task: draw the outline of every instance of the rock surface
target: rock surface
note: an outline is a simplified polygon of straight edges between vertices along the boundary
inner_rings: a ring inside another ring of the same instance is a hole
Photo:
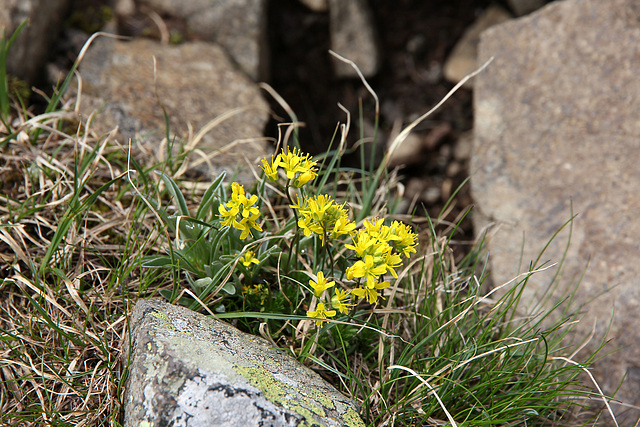
[[[379,53],[372,14],[365,0],[329,0],[330,28],[331,49],[342,56],[354,62],[366,78],[376,74],[380,65]],[[335,72],[338,77],[357,77],[355,70],[349,65],[341,61],[335,60],[334,64]]]
[[[576,296],[576,303],[585,304],[583,319],[577,327],[581,337],[587,336],[595,324],[595,336],[590,345],[591,350],[602,339],[613,316],[609,337],[613,340],[608,349],[622,349],[595,366],[594,376],[610,395],[626,374],[625,380],[616,398],[628,404],[640,405],[640,329],[636,328],[640,297],[640,223],[637,218],[640,207],[640,170],[638,166],[640,129],[640,81],[637,77],[640,61],[640,8],[636,1],[569,0],[552,4],[532,15],[491,28],[482,34],[479,53],[481,63],[494,55],[496,60],[475,81],[475,145],[471,168],[472,189],[476,203],[476,231],[494,223],[500,228],[490,234],[489,249],[494,283],[498,285],[508,281],[535,259],[556,230],[574,214],[573,231],[556,298],[569,289],[587,268]],[[536,303],[546,291],[554,270],[533,277],[522,300]],[[567,242],[568,232],[565,228],[543,255],[543,260],[560,261]],[[639,413],[612,403],[622,425],[632,425]],[[522,267],[518,268],[523,240]]]
[[[508,4],[517,16],[522,16],[530,13],[544,6],[547,0],[508,0]]]
[[[451,127],[447,122],[434,127],[425,135],[420,135],[414,132],[410,133],[406,138],[390,155],[388,161],[388,168],[394,168],[400,166],[407,166],[424,165],[429,151],[434,149],[440,142],[444,138],[448,136],[451,132]]]
[[[1,0],[0,5],[0,30],[4,29],[7,37],[11,36],[16,29],[26,18],[30,22],[23,29],[10,50],[7,62],[7,71],[11,74],[29,82],[34,82],[48,58],[65,15],[69,0]]]
[[[273,347],[264,339],[243,333],[227,324],[178,306],[174,306],[158,300],[141,300],[135,305],[130,322],[130,347],[122,354],[130,354],[130,367],[125,396],[125,427],[172,425],[176,427],[219,426],[365,426],[356,411],[355,405],[317,375],[280,349]]]
[[[231,117],[216,125],[204,135],[196,147],[209,163],[204,171],[214,176],[224,170],[231,174],[236,167],[241,167],[240,181],[253,177],[244,164],[246,159],[252,164],[266,155],[267,147],[261,138],[268,116],[268,107],[254,83],[232,65],[224,51],[216,45],[202,42],[187,43],[176,46],[163,45],[152,40],[138,39],[128,42],[99,37],[90,48],[80,67],[83,84],[80,111],[87,115],[97,110],[92,129],[99,134],[106,134],[118,124],[121,143],[126,144],[129,138],[141,139],[141,143],[162,156],[164,151],[159,145],[165,134],[163,108],[167,111],[172,133],[177,137],[176,144],[187,138],[190,124],[194,135],[219,116],[236,111]],[[156,62],[156,74],[154,77],[154,57]]]
[[[322,13],[323,12],[327,12],[328,10],[328,0],[299,0],[302,4],[308,8],[313,11]]]
[[[443,74],[446,79],[456,84],[478,68],[478,46],[480,39],[480,34],[485,30],[493,26],[507,21],[511,19],[511,15],[505,10],[498,6],[490,6],[465,32],[461,38],[456,44],[444,64],[443,69]],[[472,86],[474,79],[467,81],[466,86]]]
[[[148,6],[161,14],[167,14],[181,18],[185,20],[189,30],[203,40],[217,43],[222,46],[240,67],[255,81],[267,79],[268,63],[267,35],[266,31],[267,19],[266,0],[189,0],[177,2],[173,0],[144,0]]]

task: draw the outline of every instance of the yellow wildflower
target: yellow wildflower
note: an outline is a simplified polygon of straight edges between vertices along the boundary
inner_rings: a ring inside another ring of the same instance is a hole
[[[278,179],[278,174],[277,170],[280,163],[281,155],[278,155],[274,158],[272,155],[270,164],[266,159],[262,159],[262,168],[269,180],[275,183]]]
[[[316,310],[311,311],[311,310],[307,311],[307,316],[317,318],[316,323],[317,326],[320,326],[325,322],[321,319],[327,319],[328,317],[332,317],[336,315],[336,310],[325,310],[325,305],[321,302],[317,305]]]
[[[219,205],[219,214],[222,226],[233,227],[242,231],[240,238],[244,239],[249,235],[253,236],[251,230],[254,229],[258,231],[262,231],[260,225],[256,222],[260,215],[258,208],[254,205],[258,202],[258,198],[255,194],[249,198],[246,197],[244,189],[240,184],[234,182],[232,185],[232,194],[231,199],[224,205]],[[240,216],[240,221],[237,220]]]
[[[344,212],[336,221],[333,228],[333,235],[336,237],[343,235],[351,235],[355,229],[356,226],[355,222],[349,220],[347,215]]]
[[[327,282],[326,278],[324,277],[324,273],[321,271],[317,273],[317,277],[316,281],[313,280],[309,280],[309,285],[313,288],[315,297],[321,297],[321,296],[325,290],[335,285],[335,281]]]
[[[394,278],[398,277],[396,271],[395,273],[395,268],[396,268],[402,264],[402,260],[401,256],[397,254],[390,251],[386,254],[384,261],[384,263]]]
[[[264,305],[265,301],[269,298],[270,291],[268,285],[262,284],[255,284],[251,286],[246,285],[242,287],[242,292],[245,297],[254,300],[260,300],[260,305]]]
[[[375,304],[379,296],[378,291],[386,288],[390,286],[389,282],[385,281],[383,282],[376,282],[371,285],[373,286],[368,285],[364,287],[360,287],[352,290],[351,293],[355,295],[360,299],[365,298],[368,303]]]
[[[360,229],[355,234],[352,239],[353,244],[346,244],[345,246],[346,248],[354,250],[358,256],[358,257],[363,258],[368,254],[370,254],[372,249],[380,243],[376,239],[372,238],[370,234],[364,229]]]
[[[299,188],[303,186],[308,182],[312,180],[317,176],[316,172],[309,169],[298,176],[294,183],[295,187]]]
[[[242,264],[246,267],[250,267],[252,263],[253,264],[259,264],[259,260],[258,259],[254,257],[254,252],[249,250],[244,255],[241,259]]]
[[[370,236],[378,238],[384,230],[384,220],[378,217],[377,217],[372,220],[364,219],[363,226]]]
[[[290,149],[288,147],[279,155],[280,159],[278,166],[283,168],[288,180],[293,180],[292,182],[295,187],[301,187],[308,182],[314,179],[317,175],[316,162],[312,160],[309,154],[302,155],[301,151],[297,148]]]
[[[382,263],[374,263],[374,257],[371,255],[366,255],[364,260],[359,260],[353,265],[347,268],[346,273],[347,279],[351,280],[354,278],[364,278],[369,288],[372,284],[376,282],[378,276],[385,274],[388,268],[386,264]]]
[[[355,223],[349,220],[346,208],[334,202],[329,195],[320,195],[311,197],[302,201],[299,198],[296,205],[290,205],[291,209],[295,209],[301,214],[297,224],[303,231],[306,237],[314,233],[321,237],[323,245],[325,236],[333,238],[343,235],[351,235],[355,227]]]
[[[331,299],[331,303],[333,307],[338,309],[342,314],[347,314],[350,309],[354,304],[347,303],[343,300],[347,299],[350,293],[348,290],[344,291],[340,289],[336,289],[334,294]]]
[[[398,221],[393,221],[391,225],[391,229],[394,236],[394,244],[396,251],[405,255],[405,257],[409,258],[411,253],[415,253],[417,244],[416,240],[417,236],[408,225],[405,224]]]

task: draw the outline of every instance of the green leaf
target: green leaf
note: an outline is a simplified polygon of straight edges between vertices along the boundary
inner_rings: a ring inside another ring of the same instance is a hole
[[[208,209],[212,204],[216,197],[216,193],[221,185],[223,180],[226,176],[226,172],[224,170],[220,175],[211,185],[204,194],[196,215],[196,219],[202,220],[206,217]]]
[[[191,216],[189,211],[187,205],[186,201],[179,188],[175,181],[170,177],[162,172],[158,171],[154,172],[159,175],[165,184],[169,192],[175,199],[177,203],[180,214],[184,216]]]
[[[232,282],[228,282],[223,286],[222,290],[231,295],[235,295],[236,291],[236,289],[233,283]]]
[[[197,224],[193,218],[180,215],[169,215],[168,219],[171,221],[171,228],[175,233],[179,227],[178,239],[182,242],[191,241],[195,241],[199,239],[204,231],[203,224],[208,227],[208,224],[204,223]]]
[[[194,284],[195,290],[199,293],[212,283],[213,279],[210,277],[206,277],[198,279],[194,282]]]
[[[145,256],[142,260],[140,266],[146,268],[170,268],[175,266],[171,258],[172,257],[160,255],[158,256]]]

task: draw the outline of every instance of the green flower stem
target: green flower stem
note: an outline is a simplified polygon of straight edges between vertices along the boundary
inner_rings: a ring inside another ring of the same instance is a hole
[[[287,262],[287,271],[289,271],[291,262],[294,252],[297,254],[299,253],[299,238],[300,228],[298,224],[299,218],[296,209],[292,209],[294,215],[296,227],[295,228],[295,234],[293,240],[289,246],[289,256]],[[294,203],[289,192],[290,186],[292,180],[288,180],[285,189],[285,193],[290,205],[294,205]],[[294,244],[295,246],[295,252],[294,249]]]
[[[329,261],[329,270],[331,273],[332,276],[333,274],[334,268],[334,264],[332,255],[329,247],[328,236],[326,230],[326,229],[323,230],[324,236],[323,245],[326,252],[326,257]],[[323,257],[323,268],[325,259]]]

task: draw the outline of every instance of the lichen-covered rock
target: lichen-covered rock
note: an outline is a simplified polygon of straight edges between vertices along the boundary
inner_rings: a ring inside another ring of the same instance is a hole
[[[158,300],[141,300],[134,307],[130,322],[130,346],[122,353],[130,357],[129,373],[125,396],[125,427],[155,427],[169,425],[176,427],[237,426],[364,426],[353,403],[312,371],[302,365],[284,351],[274,347],[264,339],[243,333],[229,325],[179,306],[174,306]]]

